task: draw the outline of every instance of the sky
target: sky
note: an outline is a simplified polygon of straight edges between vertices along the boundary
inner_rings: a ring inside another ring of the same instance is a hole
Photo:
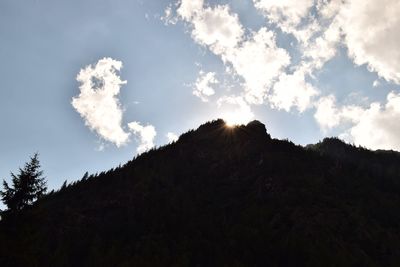
[[[255,119],[262,121],[272,137],[289,140],[302,145],[317,142],[327,136],[337,136],[350,143],[372,149],[390,149],[400,151],[400,1],[393,0],[153,0],[0,0],[0,179],[10,180],[10,171],[16,172],[33,153],[38,153],[50,189],[58,189],[65,180],[71,182],[81,178],[85,172],[94,173],[104,171],[124,163],[147,150],[173,142],[181,134],[209,120],[223,118],[229,124],[244,124]]]

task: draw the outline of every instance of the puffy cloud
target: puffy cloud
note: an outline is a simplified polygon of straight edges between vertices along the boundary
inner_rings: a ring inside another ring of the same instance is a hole
[[[377,102],[371,103],[367,108],[351,105],[349,106],[337,107],[335,98],[332,95],[327,97],[321,98],[317,106],[317,110],[314,116],[324,130],[349,123],[350,127],[340,136],[355,144],[364,146],[371,149],[393,149],[400,150],[400,124],[396,123],[400,120],[400,94],[393,92],[388,94],[386,104],[382,105]]]
[[[318,91],[310,84],[306,82],[305,78],[305,74],[302,70],[298,70],[291,74],[285,74],[285,73],[281,75],[278,82],[274,84],[273,91],[269,98],[270,103],[275,107],[279,109],[283,109],[290,112],[291,107],[297,107],[298,111],[301,112],[305,111],[309,106],[310,108],[312,102],[312,98],[318,94]]]
[[[122,62],[109,58],[103,58],[94,65],[89,65],[82,69],[77,76],[77,80],[80,84],[80,94],[72,99],[72,105],[85,121],[85,124],[92,130],[99,134],[104,140],[112,142],[118,147],[129,142],[130,133],[125,131],[122,126],[122,121],[123,111],[120,103],[117,97],[119,95],[121,87],[127,81],[122,81],[118,74],[122,67]],[[140,154],[154,146],[154,139],[156,135],[155,129],[152,125],[142,126],[137,122],[130,122],[127,127],[138,137],[140,144],[137,150]],[[99,151],[104,149],[104,144],[101,144]]]
[[[219,5],[213,8],[207,6],[204,10],[192,19],[193,28],[192,35],[195,41],[196,41],[200,44],[208,46],[215,54],[220,55],[236,47],[242,38],[244,32],[242,26],[239,21],[237,14],[231,13],[229,7],[226,5]]]
[[[368,108],[352,105],[338,107],[334,95],[318,98],[319,90],[307,82],[306,78],[315,78],[314,73],[336,55],[338,46],[342,45],[347,48],[349,57],[358,65],[366,64],[370,70],[387,80],[400,84],[400,54],[399,45],[400,19],[396,14],[400,7],[400,2],[396,0],[384,0],[380,2],[372,0],[253,0],[254,5],[265,17],[270,22],[277,26],[286,34],[291,34],[298,40],[293,45],[294,55],[300,54],[300,61],[292,61],[287,51],[277,46],[275,33],[268,27],[262,27],[254,32],[243,27],[237,15],[230,10],[228,5],[205,5],[203,0],[181,0],[178,5],[177,13],[180,19],[187,23],[194,41],[207,48],[222,60],[227,70],[227,74],[239,79],[243,90],[239,96],[224,96],[217,101],[219,108],[224,111],[227,105],[231,107],[231,112],[239,117],[238,121],[242,122],[244,118],[251,119],[254,115],[251,110],[251,105],[269,103],[272,107],[289,111],[294,107],[301,113],[311,106],[316,106],[315,119],[325,131],[339,126],[352,125],[347,135],[353,140],[368,145],[367,140],[362,138],[362,131],[356,129],[365,129],[365,136],[368,132],[368,126],[374,125],[388,117],[387,111],[396,112],[389,104],[393,102],[394,95],[389,95],[387,103],[384,107],[375,102]],[[371,147],[382,147],[380,143],[394,143],[390,141],[374,141],[370,138]],[[195,89],[196,95],[207,100],[207,94],[203,94],[204,90]],[[381,127],[385,133],[394,132]],[[211,90],[207,89],[210,94],[214,91],[209,83]],[[204,78],[200,75],[197,82]],[[375,81],[373,87],[379,84]],[[228,116],[228,120],[235,120]],[[381,134],[382,137],[390,134]]]
[[[183,19],[188,20],[190,19],[194,16],[200,11],[202,10],[204,2],[203,0],[181,0],[177,12]]]
[[[94,65],[89,65],[82,69],[80,71],[76,78],[79,83],[80,94],[72,99],[72,105],[85,121],[85,123],[89,128],[97,133],[104,139],[113,143],[118,147],[126,143],[129,139],[129,133],[125,132],[121,125],[123,112],[118,97],[122,85],[127,83],[120,78],[118,73],[122,67],[122,62],[109,58],[103,58]]]
[[[396,0],[377,1],[373,0],[343,0],[291,1],[253,0],[255,7],[262,11],[266,18],[287,33],[291,33],[299,42],[299,50],[302,56],[301,62],[295,69],[300,70],[312,76],[314,71],[323,67],[326,62],[335,56],[338,45],[342,43],[348,50],[349,57],[358,65],[366,64],[369,70],[375,72],[381,77],[389,81],[400,84],[400,52],[398,48],[400,27],[400,19],[397,13],[400,8],[400,2]],[[367,108],[354,105],[337,106],[335,97],[332,95],[320,98],[315,104],[316,110],[314,117],[324,131],[337,127],[351,127],[342,136],[355,143],[375,149],[380,148],[394,148],[399,149],[399,142],[396,137],[399,133],[399,129],[394,122],[399,120],[399,94],[389,93],[386,104],[373,103]],[[296,90],[285,94],[285,90],[290,91],[287,80],[289,74],[282,74],[269,96],[270,102],[278,108],[288,109],[297,103],[293,101]],[[298,93],[305,98],[303,103],[308,103],[306,95]],[[379,87],[379,81],[375,81],[372,86]],[[301,84],[303,80],[298,77],[297,81]],[[296,86],[304,89],[304,84]]]
[[[348,48],[349,55],[357,65],[367,64],[370,70],[377,72],[378,75],[389,81],[400,83],[400,52],[399,48],[400,40],[400,18],[398,13],[400,9],[400,1],[396,0],[384,0],[380,1],[370,0],[352,0],[345,3],[341,10],[342,27],[344,36],[344,41]]]
[[[290,31],[290,28],[297,26],[301,21],[308,13],[309,9],[313,6],[315,0],[253,0],[255,7],[263,12],[267,16],[270,21],[279,25],[282,29],[286,31]]]
[[[230,63],[237,74],[242,77],[245,83],[245,97],[246,101],[252,104],[262,104],[266,97],[268,91],[276,78],[283,72],[285,67],[290,64],[290,57],[286,50],[276,47],[275,34],[264,27],[254,33],[245,41],[241,45],[241,46],[222,56],[224,61]]]
[[[269,0],[252,0],[255,4],[271,22],[276,23],[284,32],[291,33],[296,37],[302,47],[303,59],[309,62],[310,71],[320,68],[336,54],[337,45],[341,42],[348,48],[349,57],[358,65],[366,64],[370,70],[389,81],[400,84],[400,51],[398,47],[400,40],[399,34],[400,30],[400,18],[397,13],[400,8],[400,2],[396,0],[377,1],[373,0],[317,0],[302,0],[298,1],[290,0],[279,1]],[[311,8],[315,4],[315,9]]]
[[[198,3],[194,7],[187,3],[187,0],[183,0],[177,12],[183,20],[189,22],[192,27],[192,37],[198,43],[209,48],[215,55],[219,56],[224,63],[233,70],[233,73],[243,78],[246,101],[253,104],[259,104],[263,103],[267,92],[276,77],[280,75],[285,67],[290,63],[290,57],[285,50],[276,46],[275,36],[273,32],[264,27],[257,32],[251,33],[246,39],[244,36],[244,30],[238,18],[237,14],[232,13],[227,5],[218,5],[214,7],[204,7]]]
[[[340,29],[340,25],[338,21],[334,20],[330,25],[319,33],[315,38],[310,41],[303,42],[303,59],[309,64],[310,74],[316,69],[322,68],[324,64],[335,56],[337,50],[337,46],[340,41],[341,37]]]
[[[343,123],[349,122],[356,123],[361,116],[362,116],[364,112],[363,108],[355,105],[349,105],[341,107],[337,107],[336,98],[332,95],[328,95],[330,96],[321,97],[317,103],[315,104],[316,108],[316,112],[313,116],[324,131],[331,129]]]
[[[218,106],[221,111],[222,109],[221,116],[227,124],[231,126],[235,125],[246,124],[255,117],[248,103],[240,96],[224,96],[217,101]]]
[[[339,125],[341,120],[341,117],[336,106],[336,100],[334,96],[330,95],[325,97],[320,98],[316,106],[317,107],[316,112],[314,115],[314,117],[322,129],[327,130]]]
[[[316,7],[316,9],[319,13],[322,18],[326,19],[330,19],[337,15],[339,12],[343,4],[343,1],[341,0],[317,0]]]
[[[217,84],[219,83],[215,76],[216,74],[215,72],[211,72],[205,73],[202,71],[200,71],[199,77],[198,77],[194,86],[193,94],[198,97],[204,102],[208,102],[208,97],[213,95],[216,93],[215,92],[212,86]]]
[[[337,15],[342,2],[338,0],[316,0],[285,0],[281,1],[271,0],[253,0],[256,8],[262,11],[263,15],[271,22],[276,24],[284,32],[292,34],[299,42],[298,47],[302,55],[302,61],[298,67],[305,69],[311,74],[315,69],[319,69],[329,60],[335,56],[336,52],[336,47],[340,40],[340,25]]]
[[[218,5],[212,8],[210,7],[203,7],[203,0],[181,0],[177,12],[177,13],[181,19],[191,24],[192,28],[192,36],[195,41],[200,44],[206,46],[217,55],[223,54],[226,50],[234,48],[242,38],[244,31],[242,26],[239,21],[237,14],[231,13],[228,5]]]
[[[166,136],[168,140],[169,143],[174,142],[175,142],[179,139],[178,135],[174,134],[176,133],[168,132]]]
[[[348,132],[352,140],[355,144],[364,146],[373,149],[394,149],[400,151],[400,124],[398,123],[400,120],[400,94],[392,92],[387,95],[387,103],[383,106],[378,103],[372,103],[369,108],[365,110],[363,114],[359,117],[357,122]]]
[[[142,126],[139,122],[134,122],[128,123],[128,126],[131,131],[135,134],[139,142],[139,145],[136,152],[141,153],[147,151],[155,146],[154,141],[154,140],[156,136],[156,131],[153,125]]]

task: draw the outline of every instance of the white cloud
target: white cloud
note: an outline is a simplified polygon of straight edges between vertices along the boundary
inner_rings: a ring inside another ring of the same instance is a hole
[[[319,39],[307,47],[307,52],[304,57],[308,57],[310,63],[297,67],[298,71],[293,74],[285,74],[285,70],[292,62],[287,50],[277,47],[274,32],[264,27],[255,32],[245,35],[243,27],[238,18],[237,14],[232,13],[228,5],[205,6],[202,0],[193,2],[182,0],[177,12],[181,19],[189,23],[193,39],[198,43],[209,48],[211,52],[220,57],[228,70],[228,74],[242,78],[243,100],[250,104],[261,104],[268,100],[273,107],[289,110],[294,106],[301,112],[310,106],[311,98],[318,94],[317,90],[304,80],[307,71],[310,75],[314,67],[321,65],[335,54],[336,50],[331,39],[337,40],[336,35],[332,34],[335,27],[323,33]],[[283,21],[290,22],[291,27],[295,27],[308,12],[314,1],[305,1],[299,4],[298,1],[285,1],[272,3],[271,1],[254,1],[256,7],[264,11],[266,16],[283,26]],[[211,86],[207,85],[201,76],[196,83],[204,82],[194,90],[194,94],[204,101],[208,100],[207,96],[214,92]],[[314,32],[320,30],[319,23],[313,22],[307,28],[295,30],[304,40],[304,44]]]
[[[276,24],[282,31],[293,35],[297,39],[299,43],[297,47],[302,54],[302,62],[296,67],[300,67],[312,74],[314,70],[319,69],[330,59],[336,55],[336,47],[340,40],[340,27],[337,16],[341,2],[338,0],[327,1],[329,0],[284,0],[280,1],[274,0],[253,0],[256,8],[260,10],[269,21]]]
[[[389,81],[400,83],[400,51],[399,47],[400,41],[400,18],[399,14],[400,6],[400,1],[396,0],[384,0],[380,1],[370,0],[352,0],[346,2],[341,11],[342,19],[342,26],[345,44],[348,46],[349,55],[357,65],[367,64],[370,70],[377,72],[378,75]]]
[[[255,7],[263,12],[268,19],[272,22],[277,24],[285,31],[291,32],[291,28],[296,27],[301,21],[308,13],[309,9],[313,6],[315,0],[253,0]]]
[[[196,16],[192,17],[190,21],[193,25],[192,36],[195,41],[206,46],[217,55],[221,55],[236,47],[241,40],[244,32],[243,28],[239,21],[237,14],[232,13],[227,5],[218,5],[213,8],[209,7],[197,11]]]
[[[318,91],[310,84],[305,80],[305,74],[302,70],[298,70],[291,74],[282,74],[279,78],[278,82],[274,85],[273,89],[273,93],[270,95],[269,100],[273,107],[290,111],[291,107],[297,107],[298,111],[301,112],[305,111],[309,106],[310,108],[312,102],[312,98],[318,94]]]
[[[202,10],[204,2],[203,0],[181,0],[179,4],[179,8],[178,8],[177,12],[183,19],[188,20],[192,18],[194,16],[200,11]]]
[[[175,142],[179,139],[178,135],[174,134],[176,133],[168,132],[166,136],[168,140],[169,143],[174,142]]]
[[[142,126],[139,122],[130,122],[132,123],[128,123],[128,126],[131,131],[135,134],[139,142],[140,142],[138,147],[137,150],[138,153],[142,153],[146,151],[147,151],[155,146],[154,141],[154,140],[156,136],[156,131],[153,125]]]
[[[248,103],[240,96],[224,96],[217,101],[217,104],[220,110],[222,111],[220,115],[228,125],[235,125],[246,124],[254,118],[254,114],[251,109]]]
[[[377,87],[381,85],[380,84],[379,80],[375,80],[373,83],[373,87]]]
[[[85,123],[89,128],[97,133],[104,139],[113,143],[118,147],[128,142],[129,138],[129,133],[125,132],[121,125],[123,112],[121,105],[117,97],[119,95],[121,86],[127,82],[122,81],[118,73],[122,67],[122,62],[109,58],[103,58],[94,65],[90,65],[80,70],[76,78],[80,85],[80,94],[72,99],[72,105],[85,121]]]
[[[372,103],[368,109],[366,109],[358,121],[349,131],[350,136],[355,144],[364,146],[371,149],[394,149],[400,151],[400,124],[398,123],[400,120],[400,94],[392,92],[388,94],[385,107],[378,103]]]
[[[222,56],[224,61],[231,64],[236,73],[243,78],[244,82],[245,96],[246,101],[252,104],[261,104],[264,102],[267,93],[275,79],[283,72],[285,67],[290,64],[290,57],[286,50],[276,47],[275,34],[264,27],[254,33],[245,41],[241,45],[241,46]]]
[[[205,73],[201,70],[194,86],[193,94],[198,97],[204,102],[208,102],[208,97],[209,97],[215,94],[215,92],[212,86],[218,84],[219,82],[215,76],[216,74],[215,72],[211,72]]]
[[[275,36],[273,32],[264,27],[258,31],[251,33],[246,39],[244,36],[244,29],[238,18],[237,14],[231,12],[228,5],[217,5],[214,7],[204,7],[198,3],[194,7],[189,4],[187,0],[183,0],[177,12],[183,20],[189,23],[192,27],[192,36],[195,41],[201,45],[205,46],[216,55],[220,57],[227,67],[233,70],[233,73],[243,78],[244,82],[245,99],[250,103],[255,104],[260,104],[264,102],[268,90],[274,80],[290,62],[290,58],[287,52],[283,49],[276,46]]]
[[[389,81],[400,84],[400,51],[398,47],[400,40],[400,18],[398,14],[400,4],[399,0],[385,0],[381,1],[371,0],[316,0],[285,0],[281,1],[271,0],[253,0],[255,7],[262,11],[266,18],[277,25],[285,32],[293,34],[302,45],[303,58],[310,63],[311,70],[320,68],[335,55],[338,43],[343,42],[348,49],[349,57],[358,65],[366,64],[370,70]],[[311,7],[315,6],[314,12]]]
[[[392,92],[388,94],[386,103],[384,106],[377,102],[372,103],[367,108],[351,105],[349,106],[337,107],[335,98],[332,95],[327,97],[321,98],[317,106],[317,110],[314,116],[319,124],[325,130],[345,124],[349,122],[350,126],[342,135],[346,140],[371,149],[391,149],[400,150],[400,124],[397,122],[400,121],[400,94]]]
[[[388,144],[396,145],[391,133],[398,131],[380,126],[379,136],[374,138],[368,136],[369,127],[376,127],[381,120],[386,122],[390,112],[395,115],[397,111],[392,104],[398,96],[392,93],[388,98],[387,104],[383,107],[378,103],[373,103],[367,108],[355,105],[337,106],[334,95],[318,98],[319,92],[306,78],[316,79],[315,73],[337,54],[337,49],[342,45],[347,48],[349,57],[358,65],[366,64],[369,70],[375,72],[384,79],[400,84],[400,50],[398,49],[400,41],[400,18],[397,13],[400,8],[400,2],[396,0],[385,0],[381,1],[371,0],[253,0],[253,4],[265,17],[268,21],[281,29],[284,33],[293,35],[297,42],[293,42],[294,55],[300,54],[300,61],[296,63],[296,55],[293,61],[286,50],[277,46],[275,33],[267,26],[255,31],[245,28],[240,22],[237,14],[233,13],[227,5],[206,5],[203,0],[181,0],[177,12],[179,19],[187,23],[194,41],[207,48],[214,54],[219,57],[226,67],[226,73],[238,81],[243,91],[237,96],[226,96],[219,99],[217,104],[228,120],[243,122],[245,117],[249,121],[254,115],[251,110],[251,105],[267,103],[274,108],[290,111],[294,106],[300,113],[313,106],[317,108],[314,117],[324,131],[337,127],[351,126],[347,135],[355,142],[374,148],[381,148]],[[197,96],[207,98],[207,94],[202,94],[203,90],[195,90]],[[373,87],[379,86],[379,82],[374,82]],[[206,90],[211,94],[215,91],[209,86],[213,90]]]
[[[339,13],[340,9],[343,4],[343,1],[341,0],[317,0],[316,8],[321,16],[325,19],[330,19],[334,17]]]
[[[316,112],[314,115],[314,117],[322,129],[325,130],[330,129],[340,124],[341,119],[340,115],[336,106],[336,100],[334,96],[332,95],[328,95],[330,96],[320,98],[316,106],[317,107]]]
[[[315,104],[316,108],[316,112],[314,115],[314,117],[320,126],[324,131],[331,129],[340,125],[340,124],[349,122],[352,123],[356,123],[363,114],[364,112],[363,108],[355,105],[349,105],[341,107],[337,107],[336,98],[332,95],[328,95],[330,96],[321,97],[317,103]]]
[[[337,20],[334,20],[328,27],[323,30],[313,39],[304,43],[303,52],[303,59],[308,60],[310,67],[310,72],[314,72],[314,69],[318,69],[322,68],[325,63],[336,55],[337,46],[340,41],[341,35],[340,30],[340,26]]]

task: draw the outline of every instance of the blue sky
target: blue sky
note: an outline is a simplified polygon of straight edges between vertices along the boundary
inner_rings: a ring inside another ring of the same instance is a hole
[[[34,152],[38,152],[50,189],[57,188],[66,180],[71,181],[81,178],[85,171],[92,173],[103,171],[132,159],[135,155],[151,147],[164,145],[176,136],[206,121],[221,117],[233,123],[244,123],[255,118],[263,122],[273,137],[289,139],[299,144],[314,143],[326,136],[339,136],[347,141],[373,149],[389,149],[400,150],[400,96],[399,92],[400,74],[400,36],[399,3],[395,0],[366,0],[327,1],[323,0],[280,1],[264,0],[203,1],[199,0],[168,1],[78,0],[63,1],[45,0],[0,0],[0,123],[0,177],[9,180],[9,171],[16,171]],[[116,81],[122,82],[114,88],[118,91],[114,96],[110,93]],[[88,94],[83,96],[82,89],[85,85]],[[87,70],[77,81],[78,73]]]

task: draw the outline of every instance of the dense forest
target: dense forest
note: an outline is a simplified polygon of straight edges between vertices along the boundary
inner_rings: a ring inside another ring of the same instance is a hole
[[[347,144],[336,138],[328,138],[317,144],[304,147],[296,145],[289,141],[272,139],[261,122],[254,121],[245,126],[227,127],[221,119],[205,124],[180,136],[177,142],[149,151],[114,169],[95,175],[85,174],[81,181],[63,185],[61,189],[47,194],[32,205],[17,212],[4,212],[0,224],[0,266],[232,266],[364,266],[400,266],[400,153],[391,151],[373,151]]]

